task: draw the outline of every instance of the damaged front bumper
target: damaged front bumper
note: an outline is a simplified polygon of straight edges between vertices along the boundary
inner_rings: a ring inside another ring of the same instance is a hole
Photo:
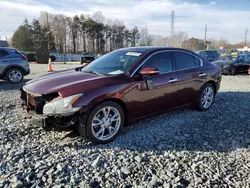
[[[30,94],[26,92],[22,89],[20,89],[21,94],[20,98],[21,100],[19,105],[18,103],[18,111],[23,118],[27,120],[33,125],[44,127],[47,125],[49,118],[48,116],[42,114],[42,107],[43,107],[40,102],[40,106],[38,100],[33,99],[34,103],[35,101],[33,108],[31,103],[30,105],[31,99],[31,94]],[[34,97],[33,95],[32,97]]]
[[[45,104],[53,98],[58,97],[54,95],[52,96],[48,96],[38,95],[30,93],[27,92],[22,89],[20,89],[21,94],[20,99],[21,97],[21,104],[19,104],[18,110],[24,119],[28,120],[32,125],[44,127],[44,128],[50,126],[50,125],[54,125],[61,128],[66,128],[75,125],[76,122],[78,118],[77,119],[77,114],[74,114],[70,116],[48,116],[44,114],[43,113],[43,108]]]

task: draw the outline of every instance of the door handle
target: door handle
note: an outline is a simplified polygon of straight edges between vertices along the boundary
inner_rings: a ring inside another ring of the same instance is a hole
[[[169,83],[173,83],[179,80],[177,79],[171,79],[170,78]]]
[[[200,77],[206,76],[208,74],[204,73],[200,73],[199,76]]]

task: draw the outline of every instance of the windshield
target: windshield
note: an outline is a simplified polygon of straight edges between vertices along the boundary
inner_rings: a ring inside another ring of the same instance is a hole
[[[125,50],[118,50],[120,51],[115,51],[101,57],[95,60],[91,63],[82,69],[81,71],[86,72],[90,72],[102,74],[107,75],[117,75],[127,73],[133,65],[135,65],[142,57],[144,53],[142,52],[131,51]]]

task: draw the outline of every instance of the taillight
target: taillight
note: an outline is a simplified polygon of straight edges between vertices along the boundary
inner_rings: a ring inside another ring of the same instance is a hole
[[[22,59],[26,61],[28,61],[27,57],[25,56],[23,56]]]

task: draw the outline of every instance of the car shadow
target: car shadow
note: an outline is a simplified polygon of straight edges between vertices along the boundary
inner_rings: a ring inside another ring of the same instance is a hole
[[[23,79],[20,83],[14,84],[11,83],[5,80],[0,80],[0,91],[15,90],[22,88],[25,83],[31,80],[32,79]]]
[[[98,149],[107,148],[121,148],[130,150],[145,151],[150,151],[154,150],[159,151],[173,150],[178,151],[202,151],[229,152],[238,148],[246,148],[250,147],[250,120],[249,116],[250,108],[250,92],[219,92],[213,105],[207,112],[200,112],[194,109],[190,108],[183,109],[157,116],[143,120],[125,128],[121,134],[113,142],[102,145],[98,145],[92,144],[79,138],[76,132],[72,132],[64,138],[66,142],[61,142],[60,146],[67,147],[73,146],[79,149],[86,149],[90,147]],[[72,144],[69,144],[70,140],[74,140]]]

